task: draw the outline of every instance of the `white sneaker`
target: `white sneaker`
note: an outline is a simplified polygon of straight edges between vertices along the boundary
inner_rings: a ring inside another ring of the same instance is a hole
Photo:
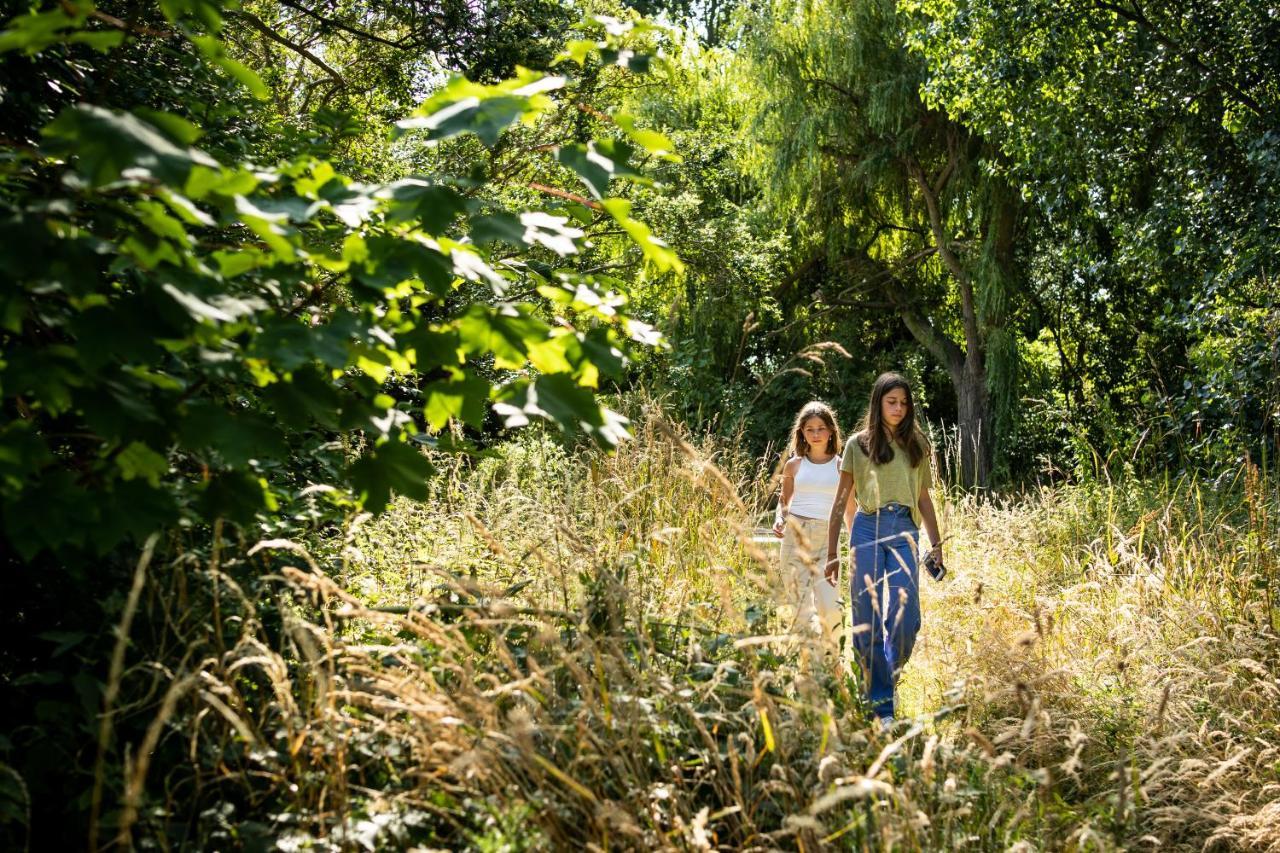
[[[880,731],[883,733],[887,733],[891,731],[895,722],[894,716],[883,716],[879,718]]]

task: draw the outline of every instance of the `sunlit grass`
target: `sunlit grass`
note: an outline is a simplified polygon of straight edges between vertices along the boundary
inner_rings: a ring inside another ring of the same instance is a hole
[[[637,418],[636,439],[616,455],[567,451],[531,434],[472,466],[447,467],[426,503],[405,502],[309,548],[319,570],[284,569],[284,642],[272,644],[243,601],[243,640],[205,670],[202,698],[181,723],[192,743],[218,742],[222,764],[199,772],[284,820],[297,843],[471,846],[482,848],[877,849],[1129,848],[1136,847],[1279,849],[1280,749],[1274,490],[1255,472],[1210,494],[1190,483],[1054,487],[995,502],[953,496],[942,502],[951,574],[942,584],[924,580],[925,627],[901,688],[905,720],[888,736],[866,722],[854,682],[809,660],[774,613],[776,551],[750,535],[767,506],[770,472],[759,463],[667,424],[655,407]],[[238,764],[224,757],[237,742],[245,749]]]

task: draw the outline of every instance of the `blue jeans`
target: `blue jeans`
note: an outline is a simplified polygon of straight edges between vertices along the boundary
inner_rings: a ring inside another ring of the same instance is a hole
[[[852,644],[855,659],[861,666],[864,686],[874,713],[882,717],[894,715],[894,689],[899,673],[910,657],[921,622],[917,566],[918,530],[907,507],[890,503],[874,514],[856,512],[849,539],[855,565],[851,576]]]

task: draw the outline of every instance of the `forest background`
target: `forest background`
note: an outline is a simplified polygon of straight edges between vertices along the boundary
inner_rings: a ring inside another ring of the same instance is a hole
[[[1280,193],[1280,18],[1261,4],[927,0],[587,2],[91,2],[7,3],[0,33],[0,399],[0,496],[10,628],[0,654],[0,829],[8,847],[299,847],[619,845],[625,847],[1185,845],[1277,849],[1280,786],[1275,453],[1280,418],[1280,292],[1274,284]],[[920,722],[886,741],[862,729],[855,681],[811,673],[803,651],[776,639],[767,555],[749,534],[771,508],[774,469],[794,411],[812,397],[833,403],[848,431],[876,374],[905,372],[938,451],[959,580],[933,596],[932,640],[906,689]]]

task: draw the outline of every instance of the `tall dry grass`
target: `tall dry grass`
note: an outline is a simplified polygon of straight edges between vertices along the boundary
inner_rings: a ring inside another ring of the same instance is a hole
[[[1058,488],[999,503],[954,499],[944,502],[953,578],[925,586],[925,628],[901,690],[909,718],[887,735],[867,726],[853,681],[806,660],[803,643],[777,634],[771,549],[749,535],[767,500],[769,471],[711,440],[695,440],[650,411],[637,420],[637,438],[616,455],[567,455],[551,442],[526,437],[472,468],[457,467],[437,481],[432,501],[407,503],[316,543],[260,542],[251,558],[275,564],[277,600],[250,600],[223,577],[222,616],[239,634],[225,649],[193,648],[176,670],[132,769],[120,839],[180,839],[180,846],[247,846],[256,838],[288,848],[665,849],[1102,849],[1145,847],[1280,850],[1280,742],[1274,492],[1259,476],[1209,495],[1192,485]],[[148,768],[146,755],[177,752],[187,760]]]
[[[906,688],[917,708],[961,697],[963,727],[984,734],[997,761],[1038,774],[1061,801],[1053,836],[1071,844],[1106,832],[1117,844],[1192,849],[1280,850],[1280,636],[1277,632],[1280,567],[1276,555],[1276,485],[1247,465],[1235,480],[1210,488],[1193,480],[1155,486],[1133,482],[1106,486],[1046,489],[1004,504],[956,500],[948,508],[955,563],[965,569],[954,584],[925,590],[931,625],[922,642],[923,665],[912,670]]]

